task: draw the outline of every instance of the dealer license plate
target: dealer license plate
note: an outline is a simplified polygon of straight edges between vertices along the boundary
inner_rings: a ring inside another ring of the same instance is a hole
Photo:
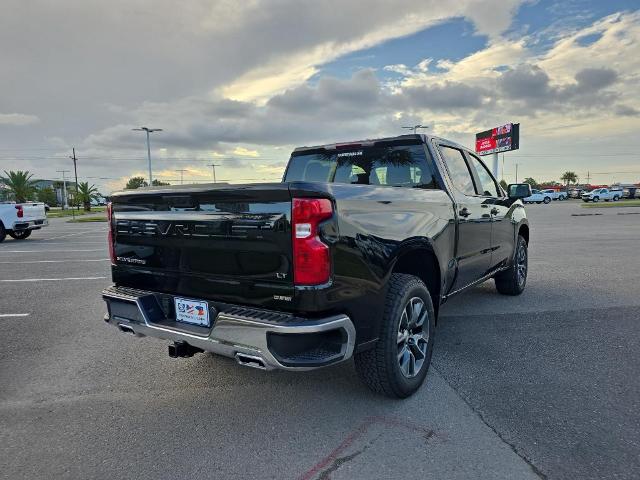
[[[210,327],[209,310],[207,302],[181,298],[174,298],[176,315],[176,321],[186,323],[202,326]]]

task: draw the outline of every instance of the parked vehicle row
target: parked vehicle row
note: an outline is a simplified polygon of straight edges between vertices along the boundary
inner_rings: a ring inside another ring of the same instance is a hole
[[[523,203],[535,203],[539,204],[543,203],[547,204],[553,201],[551,195],[545,194],[540,190],[536,189],[532,189],[532,194],[529,196],[523,199]]]
[[[523,198],[524,203],[535,203],[540,204],[542,203],[547,204],[554,200],[562,201],[566,200],[568,196],[567,192],[563,191],[559,191],[552,189],[546,189],[542,190],[536,189],[532,189],[532,195],[524,199]]]
[[[568,196],[567,192],[563,191],[560,191],[552,189],[545,189],[540,192],[544,194],[542,195],[548,195],[553,200],[557,200],[562,201],[567,200]]]
[[[557,191],[553,189],[532,189],[532,195],[522,200],[526,203],[541,203],[548,204],[553,200],[557,200],[561,201],[570,198],[580,199],[586,202],[613,201],[636,198],[637,193],[640,193],[640,188],[630,187],[615,187],[601,187],[593,189],[586,189],[579,187],[574,187],[567,192],[563,191]]]
[[[621,199],[623,195],[623,190],[611,190],[607,188],[598,188],[600,189],[595,189],[589,192],[584,192],[581,197],[584,202],[590,202],[596,203],[602,200],[607,201],[617,201]]]

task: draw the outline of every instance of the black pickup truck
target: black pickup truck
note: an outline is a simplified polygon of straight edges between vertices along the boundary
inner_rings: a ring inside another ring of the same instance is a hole
[[[114,193],[109,204],[109,244],[114,285],[102,292],[108,308],[105,321],[126,333],[170,340],[169,355],[182,358],[206,351],[235,358],[239,364],[264,369],[307,370],[330,365],[352,358],[361,377],[372,390],[394,397],[407,397],[417,390],[425,378],[431,358],[439,307],[452,295],[493,277],[499,293],[517,296],[526,286],[529,227],[521,199],[530,195],[529,184],[511,184],[506,194],[480,159],[468,149],[441,138],[422,135],[405,135],[391,138],[299,148],[292,153],[282,183],[237,185],[215,184],[149,188]]]

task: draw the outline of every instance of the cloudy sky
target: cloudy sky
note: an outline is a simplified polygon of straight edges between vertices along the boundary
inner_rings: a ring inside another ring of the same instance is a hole
[[[71,147],[77,148],[79,177],[97,184],[104,193],[122,187],[129,176],[146,174],[146,148],[142,133],[130,130],[143,125],[165,130],[152,136],[152,154],[156,178],[176,182],[183,168],[185,180],[211,180],[210,163],[216,162],[218,179],[236,182],[279,180],[292,147],[401,134],[401,125],[428,124],[432,133],[472,146],[475,133],[506,122],[521,123],[521,150],[504,155],[504,179],[512,182],[517,162],[520,178],[558,179],[564,170],[574,170],[584,182],[589,171],[592,182],[640,181],[640,12],[637,1],[433,0],[314,0],[191,0],[185,3],[166,0],[63,0],[3,0],[0,17],[0,170],[28,169],[39,178],[61,178],[57,170],[72,169]]]

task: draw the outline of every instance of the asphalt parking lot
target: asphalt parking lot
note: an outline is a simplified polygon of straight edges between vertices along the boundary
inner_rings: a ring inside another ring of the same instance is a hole
[[[526,293],[516,298],[498,295],[490,282],[454,298],[442,309],[432,366],[425,386],[409,400],[394,401],[371,394],[358,380],[351,363],[310,373],[262,372],[237,366],[234,361],[206,355],[177,360],[167,357],[165,342],[123,335],[101,321],[105,309],[99,291],[110,284],[105,223],[69,224],[59,218],[24,242],[8,239],[0,245],[0,326],[4,342],[0,357],[0,475],[4,478],[232,478],[316,479],[367,478],[576,478],[637,478],[640,470],[640,257],[640,208],[584,209],[575,201],[526,206],[531,222],[530,269]],[[590,217],[571,214],[602,213]]]

